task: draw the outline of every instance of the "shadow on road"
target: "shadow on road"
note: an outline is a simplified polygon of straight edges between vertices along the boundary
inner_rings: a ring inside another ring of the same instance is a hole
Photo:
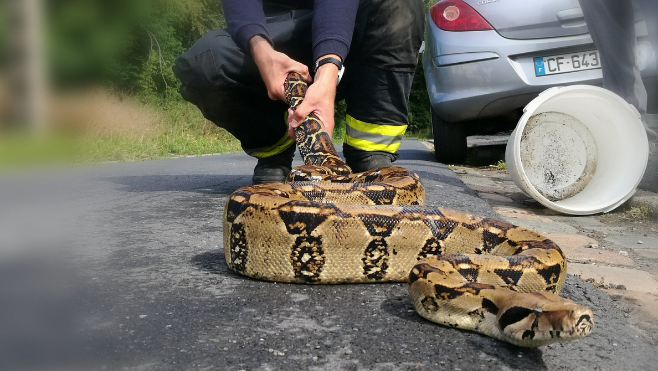
[[[240,175],[202,174],[191,174],[189,175],[149,175],[125,176],[105,178],[105,180],[125,187],[118,190],[126,192],[193,192],[209,194],[230,194],[238,188],[251,184],[251,176]]]
[[[435,324],[423,318],[414,311],[413,305],[410,301],[408,295],[398,295],[386,299],[381,305],[381,309],[388,314],[399,318],[405,321],[421,324],[427,324],[431,326],[427,327],[422,327],[428,331],[441,334],[458,331],[465,336],[466,341],[472,345],[472,349],[477,349],[482,352],[477,356],[482,360],[486,362],[486,358],[490,357],[504,363],[510,369],[527,369],[530,362],[532,365],[529,369],[536,370],[548,370],[543,360],[543,352],[539,349],[529,349],[519,347],[496,340],[487,336],[464,330],[450,328]],[[446,349],[441,349],[436,352],[451,351]],[[460,349],[452,349],[453,352],[459,353]],[[441,358],[439,354],[436,359]]]
[[[464,187],[462,181],[458,178],[446,176],[436,172],[428,171],[421,171],[417,170],[414,172],[420,176],[421,181],[434,181],[442,184],[443,185],[449,185],[461,188],[464,192],[468,194],[475,195],[469,188]]]
[[[429,322],[416,313],[408,295],[400,295],[398,296],[390,297],[383,301],[380,308],[385,312],[389,314],[404,320],[422,324]]]
[[[190,261],[197,269],[203,270],[212,274],[216,274],[238,278],[244,278],[229,269],[226,263],[223,249],[218,249],[205,252],[194,256]]]
[[[481,337],[485,335],[473,334],[472,338],[468,338],[468,342],[473,346],[479,349],[482,353],[503,363],[511,369],[530,369],[539,371],[548,369],[543,359],[544,355],[542,348],[523,348],[496,340],[492,338],[488,338],[490,342],[483,344]]]
[[[399,160],[418,160],[423,161],[436,162],[433,154],[424,148],[420,149],[402,149],[398,151],[400,156]]]
[[[483,166],[494,165],[498,163],[498,161],[505,161],[505,155],[506,145],[483,145],[481,146],[477,146],[469,147],[467,151],[467,157],[464,163],[465,165],[476,166]]]

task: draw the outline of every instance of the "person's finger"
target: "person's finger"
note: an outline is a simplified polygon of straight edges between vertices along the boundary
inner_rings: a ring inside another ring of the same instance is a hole
[[[272,100],[279,100],[279,94],[274,90],[272,90],[268,89],[268,97]]]
[[[291,119],[291,124],[292,126],[292,122],[296,122],[297,126],[303,122],[304,120],[312,111],[311,103],[307,100],[305,100],[297,107],[293,114],[292,121]]]
[[[281,100],[285,102],[285,94],[284,83],[280,83],[275,79],[267,79],[265,83],[267,90],[268,97],[272,100]]]
[[[310,74],[308,67],[305,65],[300,63],[301,72],[300,72],[304,80],[309,84],[313,82],[313,80]]]
[[[286,79],[282,80],[284,81],[280,81],[276,88],[277,99],[283,101],[283,102],[287,102],[286,99],[286,94],[285,83]]]
[[[295,139],[295,136],[294,131],[301,123],[300,121],[296,120],[294,115],[295,111],[291,108],[289,108],[288,111],[287,122],[288,120],[288,136],[294,139]]]
[[[289,126],[288,129],[288,136],[291,138],[295,139],[295,136],[294,131],[296,129],[291,126]]]
[[[288,73],[292,72],[296,72],[300,74],[304,80],[305,82],[310,83],[312,82],[312,78],[311,78],[309,70],[307,66],[303,64],[291,59],[291,63],[288,69]]]
[[[291,124],[292,121],[294,116],[294,110],[292,108],[288,108],[287,115],[287,120],[288,124]]]
[[[294,133],[295,129],[302,123],[295,120],[294,115],[295,111],[291,108],[289,108],[288,111],[287,122],[288,120],[288,136],[294,139],[295,139],[295,135]]]

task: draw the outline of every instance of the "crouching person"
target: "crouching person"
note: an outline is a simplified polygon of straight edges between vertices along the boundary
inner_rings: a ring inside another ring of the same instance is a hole
[[[336,99],[345,99],[347,107],[347,131],[343,151],[348,165],[356,172],[390,166],[398,157],[397,149],[408,124],[408,100],[423,33],[424,7],[420,0],[225,0],[223,4],[228,29],[208,32],[175,61],[174,72],[181,81],[180,91],[184,99],[198,106],[206,118],[228,131],[238,139],[246,153],[258,159],[253,175],[253,184],[282,182],[290,171],[295,148],[292,131],[312,111],[320,118],[331,136],[334,125],[334,106]],[[289,116],[283,86],[289,72],[299,72],[311,85],[302,104]],[[338,76],[343,67],[345,72],[337,87]]]

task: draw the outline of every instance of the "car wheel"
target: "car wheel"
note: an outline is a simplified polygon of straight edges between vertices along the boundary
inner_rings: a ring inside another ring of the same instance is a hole
[[[467,153],[466,128],[463,124],[446,122],[437,115],[432,107],[432,132],[434,140],[435,154],[437,161],[444,163],[458,163],[462,162],[466,159]]]

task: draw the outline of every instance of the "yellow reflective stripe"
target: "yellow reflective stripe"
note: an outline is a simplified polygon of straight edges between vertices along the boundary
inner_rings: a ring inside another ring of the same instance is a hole
[[[289,137],[286,133],[278,142],[271,146],[254,149],[246,149],[245,152],[249,155],[256,158],[260,159],[270,157],[278,154],[289,148],[291,144],[294,144],[295,140]],[[288,111],[284,111],[284,124],[287,129],[288,127]]]
[[[399,136],[404,134],[407,128],[407,125],[393,125],[373,124],[364,122],[347,115],[346,120],[346,124],[351,127],[357,130],[372,134],[376,134],[388,136]]]
[[[254,149],[244,150],[249,155],[255,157],[259,159],[270,157],[278,154],[282,152],[294,144],[294,139],[290,138],[286,133],[278,142],[271,146]]]
[[[367,151],[381,151],[394,153],[398,150],[403,135],[406,131],[408,125],[395,125],[373,124],[364,122],[347,115],[346,120],[347,125],[346,130],[345,142],[350,145],[356,148]]]
[[[346,129],[346,135],[351,137],[360,139],[380,144],[384,144],[389,145],[393,143],[400,142],[403,136],[402,135],[394,136],[389,136],[377,134],[373,134],[354,129],[354,128],[347,126]]]
[[[400,140],[394,143],[388,144],[376,143],[362,139],[350,137],[351,136],[346,135],[345,139],[345,143],[351,146],[362,150],[369,151],[382,151],[391,153],[395,153],[398,149],[400,145]]]

